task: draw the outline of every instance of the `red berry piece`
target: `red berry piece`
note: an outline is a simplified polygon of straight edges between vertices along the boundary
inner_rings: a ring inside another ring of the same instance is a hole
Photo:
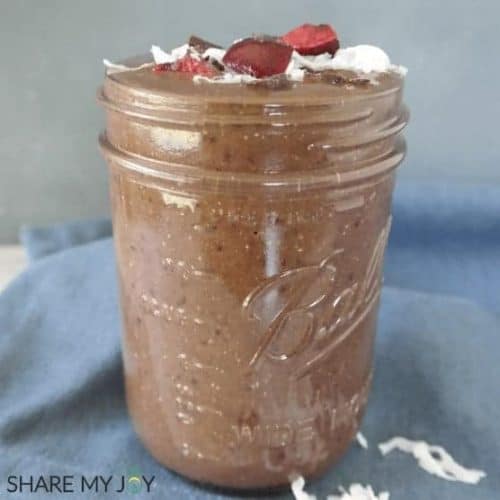
[[[248,74],[258,78],[267,77],[285,72],[290,61],[291,57],[293,51],[291,47],[279,41],[267,39],[248,38],[235,43],[231,46],[226,53],[223,59],[225,65],[238,73]]]
[[[168,63],[163,63],[161,64],[155,64],[152,69],[155,72],[161,72],[170,71],[172,68],[172,64]]]
[[[153,72],[161,72],[170,71],[184,73],[188,73],[194,75],[200,75],[209,77],[214,76],[218,73],[216,70],[209,62],[191,57],[190,55],[187,55],[173,63],[158,64],[153,67]]]
[[[195,75],[210,76],[214,76],[216,72],[213,66],[208,62],[203,60],[199,60],[187,55],[175,62],[174,65],[174,71],[185,73],[189,73]]]
[[[292,47],[298,52],[303,55],[316,55],[326,53],[335,54],[339,47],[339,42],[337,33],[330,25],[326,24],[315,25],[309,24],[303,24],[281,37],[281,40]]]

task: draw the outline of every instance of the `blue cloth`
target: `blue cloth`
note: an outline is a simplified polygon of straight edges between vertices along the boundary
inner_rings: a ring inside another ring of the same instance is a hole
[[[20,232],[20,238],[30,259],[35,260],[47,255],[103,238],[110,238],[112,231],[111,221],[108,219],[97,219],[93,220],[80,221],[46,227],[23,227]]]
[[[362,429],[371,444],[368,452],[355,445],[327,475],[307,486],[307,490],[323,498],[341,484],[360,482],[391,493],[391,500],[467,499],[490,500],[500,497],[500,368],[497,359],[500,348],[500,189],[490,188],[439,188],[421,183],[399,187],[395,201],[395,220],[386,262],[386,286],[383,293],[378,333],[374,387]],[[201,488],[162,468],[151,458],[135,436],[125,409],[120,356],[120,327],[115,280],[115,267],[109,223],[102,220],[37,230],[24,230],[22,238],[34,262],[0,296],[0,496],[5,495],[7,475],[122,475],[132,468],[146,475],[155,475],[153,492],[136,497],[160,499],[225,499],[234,497]],[[442,445],[463,465],[484,470],[489,474],[477,487],[447,482],[421,471],[412,457],[395,452],[382,460],[375,445],[397,434]],[[122,498],[117,494],[95,495],[72,493],[67,498]],[[11,498],[37,498],[37,494],[23,494]],[[286,492],[272,498],[292,498]]]

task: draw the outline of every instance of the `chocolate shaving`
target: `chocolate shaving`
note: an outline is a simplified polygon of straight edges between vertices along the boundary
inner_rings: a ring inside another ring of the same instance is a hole
[[[306,79],[310,81],[319,81],[336,85],[349,85],[364,86],[370,84],[370,80],[368,79],[357,77],[350,77],[340,74],[335,70],[324,70],[316,72],[306,71]]]
[[[216,60],[212,59],[211,58],[210,62],[212,65],[218,72],[223,73],[225,70],[225,68],[223,64]]]
[[[206,50],[210,48],[214,48],[221,49],[222,47],[221,46],[208,41],[194,35],[193,35],[189,38],[188,45],[191,47],[201,54],[203,54]]]

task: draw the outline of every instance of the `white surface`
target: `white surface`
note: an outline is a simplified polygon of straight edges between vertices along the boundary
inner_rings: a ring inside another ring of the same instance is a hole
[[[13,245],[7,246],[0,246],[0,291],[3,290],[10,280],[16,276],[26,265],[27,259],[21,246]]]

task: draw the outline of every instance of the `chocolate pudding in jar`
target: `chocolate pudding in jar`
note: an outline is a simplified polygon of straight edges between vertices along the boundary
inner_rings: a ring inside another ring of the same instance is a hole
[[[129,412],[140,439],[159,462],[188,478],[224,487],[251,489],[287,485],[292,475],[317,476],[342,456],[355,436],[366,405],[371,382],[374,337],[379,301],[383,259],[391,222],[390,213],[395,171],[406,151],[400,133],[408,118],[402,102],[403,74],[380,49],[364,46],[338,50],[338,40],[319,38],[316,47],[302,47],[293,31],[280,39],[263,38],[245,39],[225,51],[199,40],[169,53],[154,48],[153,58],[127,60],[123,65],[110,65],[98,97],[106,110],[106,130],[100,142],[110,168],[113,221],[123,316],[123,357]],[[300,29],[325,30],[325,25]]]

